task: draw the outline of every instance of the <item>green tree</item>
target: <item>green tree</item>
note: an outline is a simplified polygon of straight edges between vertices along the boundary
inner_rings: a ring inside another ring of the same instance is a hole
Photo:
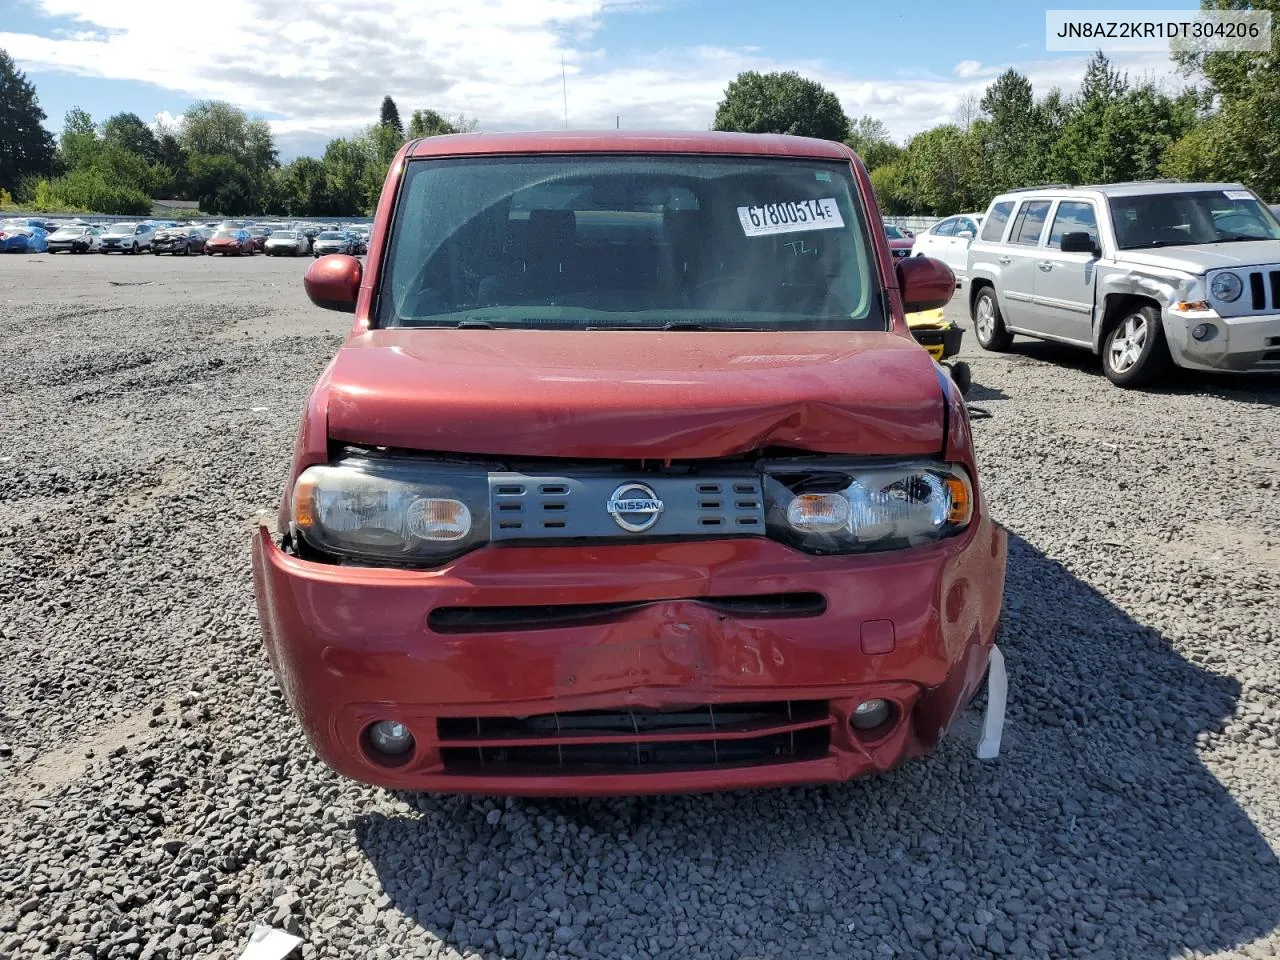
[[[156,163],[159,158],[159,145],[153,130],[134,113],[123,112],[115,115],[104,122],[102,129],[102,138],[105,143],[116,145],[142,158],[148,163]]]
[[[1263,52],[1239,52],[1175,49],[1173,57],[1188,74],[1204,76],[1208,94],[1216,100],[1219,109],[1200,126],[1185,134],[1168,156],[1164,168],[1171,173],[1195,169],[1206,179],[1244,182],[1270,201],[1280,200],[1280,143],[1275,135],[1280,126],[1280,34],[1273,28],[1271,49]],[[1274,22],[1280,10],[1280,0],[1201,0],[1202,9],[1267,11]]]
[[[80,107],[74,107],[65,114],[63,129],[59,141],[59,157],[63,168],[69,170],[88,166],[96,154],[100,144],[95,123],[90,115]]]
[[[947,124],[933,128],[915,136],[908,142],[903,159],[898,166],[900,171],[900,192],[907,197],[914,208],[908,212],[947,215],[975,207],[977,157],[970,137],[956,125]]]
[[[865,114],[851,124],[849,135],[844,142],[859,155],[870,172],[897,161],[903,153],[902,148],[892,142],[886,125],[880,120]]]
[[[983,193],[992,195],[1012,187],[1032,185],[1045,179],[1046,160],[1057,133],[1048,114],[1035,101],[1030,80],[1010,68],[999,76],[986,90],[980,104],[982,117],[973,123],[969,132],[980,146]]]
[[[453,134],[460,132],[452,122],[436,111],[431,109],[420,109],[414,111],[411,116],[407,134],[409,139],[415,139],[439,135]]]
[[[39,106],[34,87],[17,68],[13,60],[4,50],[0,50],[0,187],[15,193],[21,180],[51,171],[55,156],[53,136],[42,125],[47,116]]]
[[[870,172],[871,184],[882,213],[888,215],[902,215],[912,213],[912,198],[907,196],[903,179],[903,173],[900,163],[894,162],[876,168]]]
[[[814,81],[802,77],[794,71],[764,74],[749,70],[741,74],[727,86],[723,100],[718,104],[714,124],[715,130],[799,135],[843,142],[851,135],[850,124],[837,96]]]
[[[381,105],[379,125],[394,131],[403,141],[404,135],[404,129],[397,106],[391,96],[387,94],[383,100]]]

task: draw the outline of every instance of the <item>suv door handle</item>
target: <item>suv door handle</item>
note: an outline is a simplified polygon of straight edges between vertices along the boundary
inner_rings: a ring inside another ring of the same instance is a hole
[[[1008,264],[1012,262],[1012,256],[1000,256],[997,261],[1001,264]]]
[[[1038,262],[1039,268],[1043,271],[1047,271],[1052,269],[1054,265],[1053,261],[1043,260]]]

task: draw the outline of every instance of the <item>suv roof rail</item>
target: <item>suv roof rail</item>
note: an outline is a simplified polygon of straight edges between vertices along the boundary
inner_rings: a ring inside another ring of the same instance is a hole
[[[1011,188],[1002,192],[1007,193],[1012,193],[1052,189],[1067,189],[1072,188],[1072,184],[1058,183],[1046,184],[1035,185],[1017,188]]]
[[[1129,186],[1147,184],[1172,183],[1182,183],[1189,182],[1178,178],[1151,178],[1147,179],[1126,181],[1119,181],[1107,183],[1079,185],[1079,189],[1095,189],[1104,187],[1119,186]]]

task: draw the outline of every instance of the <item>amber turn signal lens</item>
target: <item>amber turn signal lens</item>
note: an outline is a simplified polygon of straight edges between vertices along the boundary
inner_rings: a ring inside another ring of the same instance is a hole
[[[947,518],[947,523],[951,525],[960,526],[966,525],[972,517],[973,507],[971,490],[966,480],[961,477],[953,475],[945,478],[945,482],[949,495],[951,505]]]
[[[315,509],[315,495],[318,481],[316,477],[304,474],[295,485],[292,514],[294,523],[300,528],[308,529],[314,526],[316,522]]]
[[[848,525],[851,513],[851,507],[848,499],[843,494],[803,494],[796,497],[788,505],[787,518],[792,527],[803,532],[816,533],[829,533],[843,529]]]

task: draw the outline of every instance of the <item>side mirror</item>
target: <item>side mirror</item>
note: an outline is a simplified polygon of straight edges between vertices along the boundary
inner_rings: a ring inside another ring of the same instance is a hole
[[[362,266],[359,260],[349,255],[331,254],[319,258],[309,267],[304,278],[304,287],[310,300],[319,307],[345,312],[354,312],[362,278]]]
[[[967,230],[961,230],[956,232],[955,236],[961,239],[971,239],[974,237],[974,233],[972,231],[965,229]]]
[[[1086,232],[1070,232],[1063,235],[1060,244],[1061,252],[1097,254],[1099,251],[1090,234]]]
[[[956,282],[952,269],[942,261],[928,257],[909,257],[899,259],[895,266],[905,312],[911,313],[937,309],[945,306],[955,294]]]

